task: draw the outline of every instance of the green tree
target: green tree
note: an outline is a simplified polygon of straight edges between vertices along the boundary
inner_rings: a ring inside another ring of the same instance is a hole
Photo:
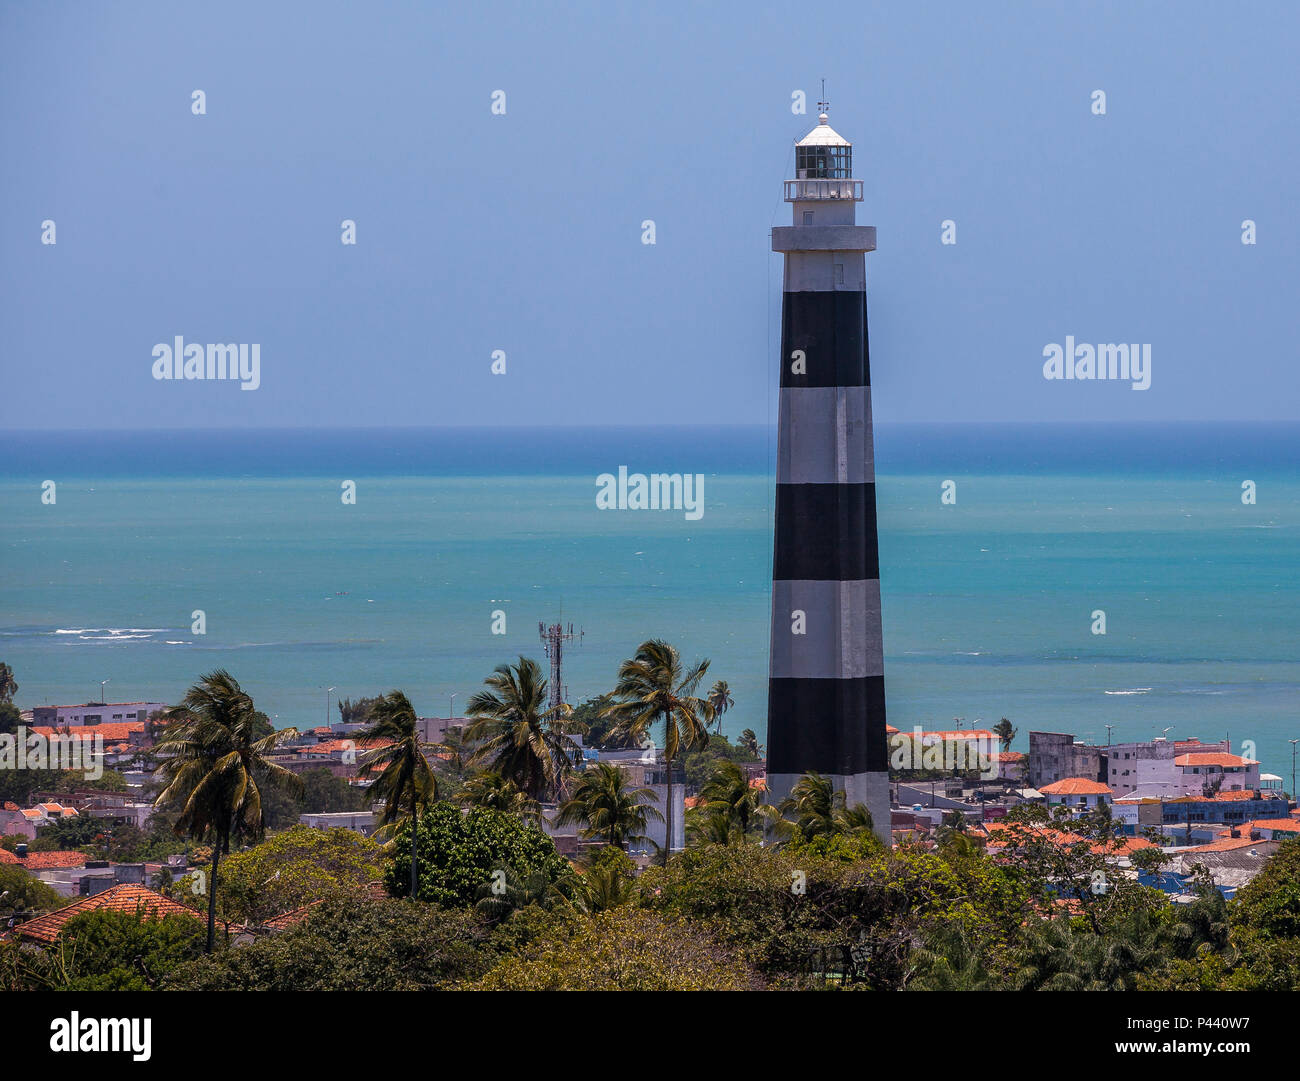
[[[605,694],[584,701],[574,708],[571,718],[575,725],[585,725],[584,743],[590,747],[609,750],[630,749],[636,746],[626,735],[615,730],[615,721],[605,712],[611,701],[611,695]]]
[[[323,766],[302,771],[303,794],[298,813],[348,812],[368,810],[373,802],[365,789],[349,784],[346,779],[336,776]]]
[[[382,700],[383,696],[373,696],[371,697],[362,697],[355,701],[349,698],[339,699],[336,704],[339,712],[341,723],[357,723],[370,721],[370,709]]]
[[[29,874],[22,868],[7,864],[0,864],[0,931],[5,928],[9,919],[23,920],[61,907],[66,900],[47,884]]]
[[[624,906],[589,917],[554,915],[546,932],[526,944],[520,956],[507,958],[471,987],[490,990],[577,990],[600,991],[627,990],[747,990],[761,985],[755,974],[702,925]]]
[[[734,700],[730,692],[728,684],[725,680],[717,680],[708,691],[707,700],[713,713],[713,718],[717,724],[718,733],[721,735],[722,717],[734,704]]]
[[[451,911],[404,900],[363,901],[332,899],[312,908],[301,922],[284,931],[174,969],[166,984],[167,989],[266,991],[410,991],[448,989],[485,973],[498,956],[488,948],[488,925],[470,909]]]
[[[651,818],[662,822],[662,816],[650,803],[658,798],[651,788],[632,786],[625,770],[611,763],[598,763],[579,774],[572,796],[560,805],[557,824],[577,824],[581,825],[580,836],[587,840],[602,839],[610,846],[624,849],[630,842],[645,838],[647,822]]]
[[[1018,731],[1007,718],[1003,717],[992,729],[993,733],[998,737],[1003,751],[1009,750]]]
[[[91,780],[86,778],[83,773],[75,771],[66,771],[63,775],[61,790],[67,792],[86,790],[121,794],[129,792],[129,786],[123,773],[117,770],[105,769],[99,778]]]
[[[751,786],[745,772],[735,762],[723,761],[717,764],[711,777],[700,789],[696,807],[687,815],[688,831],[697,843],[729,843],[734,840],[757,839],[763,818],[759,792]]]
[[[12,668],[6,663],[0,661],[0,700],[10,704],[19,689]]]
[[[636,895],[636,865],[620,847],[604,846],[588,854],[573,892],[574,905],[581,911],[589,914],[609,910],[630,903]]]
[[[541,822],[542,814],[541,804],[519,788],[513,780],[491,770],[476,773],[467,779],[456,794],[456,799],[465,806],[487,808],[516,815],[525,821],[536,824]]]
[[[483,765],[508,778],[535,800],[542,800],[552,793],[562,793],[580,748],[571,737],[584,729],[572,719],[572,708],[563,703],[553,708],[547,706],[547,684],[536,661],[521,656],[515,666],[501,665],[484,682],[488,689],[472,695],[465,710],[472,721],[465,738],[476,746],[472,764]]]
[[[641,746],[653,723],[662,722],[667,797],[666,816],[666,842],[663,848],[663,862],[667,863],[672,845],[673,766],[680,753],[708,743],[707,725],[712,720],[712,707],[695,693],[709,666],[707,659],[698,662],[688,670],[684,670],[678,651],[665,641],[654,639],[642,643],[634,657],[622,663],[607,712],[615,719],[617,731]]]
[[[419,870],[418,899],[448,907],[473,906],[485,884],[503,880],[493,872],[502,871],[525,883],[536,872],[541,872],[549,885],[570,874],[569,866],[545,834],[512,815],[486,808],[474,808],[466,812],[451,803],[436,803],[420,819],[417,833]],[[409,873],[410,821],[404,822],[393,861],[386,867],[384,883],[392,894]]]
[[[370,789],[371,798],[384,804],[381,820],[383,826],[396,826],[406,821],[417,822],[421,811],[438,798],[438,785],[419,737],[416,713],[405,693],[395,690],[370,706],[371,723],[362,736],[363,741],[375,741],[376,745],[362,755],[359,772],[362,777],[375,777]],[[418,857],[415,852],[413,835],[410,863],[410,897],[416,897]]]
[[[303,825],[297,825],[270,836],[258,846],[232,854],[226,862],[220,889],[219,905],[225,917],[255,924],[319,899],[339,894],[355,894],[382,875],[382,848],[378,843],[354,831],[341,828],[319,830]]]
[[[35,792],[55,789],[60,785],[61,773],[56,770],[26,768],[28,769],[0,769],[0,806],[5,802],[13,802],[22,807],[29,807],[33,801],[31,796]]]
[[[758,742],[755,732],[748,728],[743,730],[737,748],[746,755],[746,761],[754,761],[761,760],[763,756],[762,746]]]
[[[0,700],[0,734],[16,734],[21,726],[21,712],[13,703],[6,700]]]
[[[1284,842],[1250,883],[1237,892],[1234,922],[1237,926],[1256,932],[1262,937],[1276,939],[1300,939],[1300,838]]]
[[[297,776],[268,758],[278,744],[297,735],[293,728],[255,738],[256,712],[251,699],[228,672],[219,669],[202,677],[186,694],[179,706],[169,712],[170,723],[156,749],[161,760],[160,773],[167,783],[156,802],[161,807],[181,807],[174,828],[178,835],[213,842],[208,888],[207,952],[212,953],[215,941],[215,920],[220,857],[229,853],[231,838],[258,839],[265,830],[259,777],[273,785],[292,788],[301,786]]]
[[[805,843],[821,836],[849,833],[871,832],[872,826],[870,815],[860,804],[848,809],[845,805],[845,792],[834,788],[832,779],[811,771],[799,779],[792,788],[790,794],[777,805],[777,812],[793,824],[793,837]]]
[[[141,911],[133,913],[100,909],[79,914],[68,920],[54,946],[47,949],[42,980],[49,989],[77,991],[144,991],[154,989],[179,966],[199,956],[203,946],[203,923],[199,918],[170,914],[158,920]]]

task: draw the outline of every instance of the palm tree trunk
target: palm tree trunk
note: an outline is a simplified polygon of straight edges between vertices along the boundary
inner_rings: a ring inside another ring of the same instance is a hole
[[[666,827],[666,836],[664,850],[663,865],[667,868],[673,836],[672,824],[673,820],[672,814],[673,810],[672,759],[666,757],[667,772],[666,776],[667,788],[667,802],[665,819]]]
[[[417,873],[418,847],[418,810],[416,798],[412,797],[412,839],[410,896],[412,900],[416,899],[418,878]]]
[[[212,856],[211,873],[209,878],[208,889],[207,936],[206,953],[213,954],[215,940],[215,915],[218,867],[222,848],[224,841],[224,835],[219,834],[214,845]]]

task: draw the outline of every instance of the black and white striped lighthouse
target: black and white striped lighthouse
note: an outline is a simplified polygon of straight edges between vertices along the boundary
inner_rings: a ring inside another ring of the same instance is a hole
[[[769,691],[767,777],[770,801],[780,801],[802,774],[812,771],[831,777],[850,805],[862,803],[870,810],[877,835],[889,840],[890,816],[865,280],[865,253],[875,250],[876,228],[855,224],[856,203],[862,200],[861,181],[852,179],[851,144],[834,131],[822,110],[817,127],[796,144],[795,179],[785,181],[785,200],[793,205],[793,226],[772,229],[772,250],[785,254]]]

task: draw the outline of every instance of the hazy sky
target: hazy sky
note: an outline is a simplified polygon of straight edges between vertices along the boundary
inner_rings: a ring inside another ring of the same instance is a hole
[[[780,191],[826,78],[832,124],[854,143],[855,174],[866,182],[858,221],[878,227],[879,251],[867,257],[876,420],[1291,419],[1300,416],[1297,29],[1297,5],[789,3],[675,4],[4,4],[0,11],[0,426],[27,428],[426,424],[763,423],[774,419],[781,267],[767,232],[790,219]],[[1044,380],[1042,349],[1066,339],[1152,345],[1152,387]],[[262,386],[153,380],[152,348],[180,334],[189,342],[260,343]],[[357,245],[340,243],[342,220],[356,221]],[[1257,245],[1241,244],[1243,219],[1257,222]],[[793,91],[807,92],[808,115],[791,114]],[[943,220],[956,221],[956,245],[939,243]],[[504,377],[488,370],[495,349],[507,353]],[[206,116],[191,113],[193,90],[205,91]],[[642,220],[654,220],[657,244],[642,244]],[[55,221],[57,244],[41,244],[44,220]],[[1093,91],[1106,92],[1106,115],[1093,115]],[[495,90],[505,91],[505,116],[490,111]]]

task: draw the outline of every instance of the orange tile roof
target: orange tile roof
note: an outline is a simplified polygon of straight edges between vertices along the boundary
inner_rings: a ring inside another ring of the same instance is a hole
[[[1003,762],[1019,762],[1027,759],[1027,754],[1023,752],[1007,751],[992,752],[991,757],[994,761]]]
[[[318,899],[305,905],[278,915],[266,921],[263,925],[266,929],[275,930],[284,930],[295,925],[300,922],[314,906],[323,903],[323,899]]]
[[[990,741],[996,739],[992,731],[972,729],[965,730],[923,731],[921,735],[922,740],[936,737],[943,740],[973,740],[980,739]]]
[[[1108,786],[1099,782],[1080,777],[1073,777],[1064,779],[1042,787],[1038,790],[1047,795],[1095,795],[1112,794],[1112,789]]]
[[[1077,834],[1052,827],[1000,820],[992,820],[982,825],[991,838],[995,838],[998,832],[1019,828],[1034,833],[1053,844],[1059,846],[1087,843],[1087,839]],[[1143,837],[1121,838],[1117,836],[1116,841],[1122,840],[1121,844],[1092,843],[1089,850],[1094,854],[1116,856],[1127,855],[1135,851],[1156,847],[1152,842]],[[995,853],[1013,844],[1012,840],[994,840],[990,841],[988,848]]]
[[[120,884],[93,896],[80,899],[60,909],[17,926],[13,931],[17,936],[53,944],[71,918],[84,912],[106,910],[133,914],[139,912],[151,919],[157,919],[174,914],[181,914],[202,920],[200,914],[140,885]]]
[[[136,721],[132,722],[115,722],[89,726],[56,727],[50,726],[33,726],[30,731],[47,738],[59,737],[80,740],[93,740],[97,736],[107,742],[119,742],[127,740],[133,734],[144,732],[145,722]]]
[[[1221,752],[1204,752],[1200,753],[1191,753],[1177,756],[1174,760],[1175,766],[1180,767],[1215,766],[1226,767],[1243,767],[1254,762],[1239,756]]]
[[[1300,822],[1288,817],[1284,819],[1278,819],[1256,820],[1243,823],[1239,826],[1233,827],[1242,831],[1255,830],[1270,830],[1286,832],[1300,832]],[[1231,828],[1221,832],[1220,836],[1231,836]]]
[[[1252,847],[1266,843],[1246,837],[1235,838],[1228,836],[1210,843],[1181,849],[1179,854],[1191,852],[1220,852]]]
[[[321,742],[312,746],[301,748],[300,753],[309,754],[319,754],[323,755],[343,752],[349,750],[371,750],[391,745],[394,741],[387,739],[336,739]]]
[[[0,863],[22,866],[31,871],[65,869],[83,867],[89,858],[84,853],[68,850],[44,851],[29,851],[26,857],[22,858],[11,852],[0,848]]]
[[[5,801],[2,809],[6,811],[18,811],[22,809],[15,803],[11,801]]]

